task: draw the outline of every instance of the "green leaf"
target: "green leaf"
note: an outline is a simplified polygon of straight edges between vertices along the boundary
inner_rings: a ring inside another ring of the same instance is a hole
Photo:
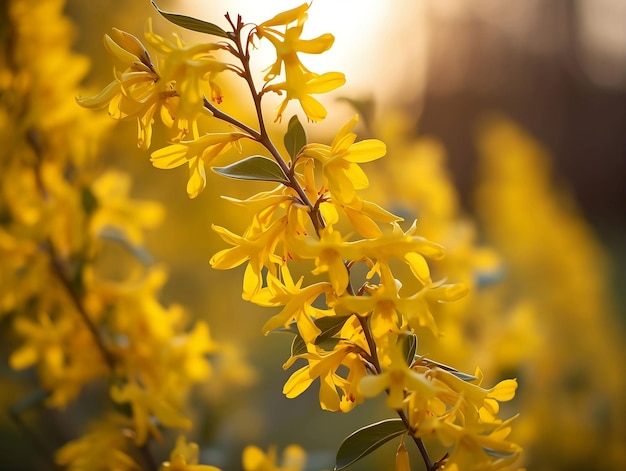
[[[307,349],[306,344],[300,335],[296,335],[292,343],[291,348],[291,357],[303,354],[307,352]]]
[[[140,262],[146,266],[153,265],[154,261],[149,251],[145,248],[141,246],[132,244],[120,230],[112,226],[105,226],[98,235],[101,239],[115,243],[118,243]]]
[[[81,192],[81,201],[83,209],[87,216],[91,216],[98,207],[99,205],[98,201],[95,195],[89,187],[84,187]]]
[[[375,102],[372,96],[366,97],[356,98],[344,97],[338,97],[336,101],[343,101],[350,105],[358,114],[360,119],[368,130],[371,129],[371,125],[373,121],[375,113]]]
[[[341,444],[337,453],[334,471],[339,471],[349,466],[372,452],[390,440],[406,432],[406,427],[400,418],[388,419],[364,427],[354,432],[345,439]]]
[[[8,408],[9,415],[13,418],[18,420],[22,414],[36,407],[43,406],[45,401],[50,395],[50,393],[42,388],[37,388],[22,396],[21,396],[19,400]]]
[[[466,382],[470,382],[475,381],[478,379],[476,376],[472,375],[456,370],[452,370],[451,373],[458,378]]]
[[[297,323],[294,321],[292,322],[286,326],[280,327],[269,331],[269,334],[275,333],[279,333],[298,334],[297,327]]]
[[[315,320],[315,325],[322,331],[316,338],[314,343],[319,346],[322,342],[331,338],[335,335],[340,332],[345,323],[349,317],[343,317],[331,316],[329,317],[323,317]]]
[[[337,345],[342,339],[338,338],[327,338],[320,341],[319,342],[316,338],[315,344],[326,351],[333,351]]]
[[[284,137],[284,144],[290,157],[294,160],[302,148],[307,144],[307,140],[305,131],[296,114],[289,120],[287,131]]]
[[[153,0],[151,3],[160,14],[169,21],[183,28],[194,31],[213,35],[229,39],[229,36],[226,31],[214,24],[198,19],[179,14],[165,12],[160,9]]]
[[[285,184],[290,183],[278,164],[274,161],[262,156],[252,156],[236,162],[226,167],[212,167],[215,172],[224,176],[236,179],[247,180],[273,181]]]
[[[412,364],[414,359],[418,341],[416,334],[410,334],[402,336],[404,337],[403,344],[403,349],[405,356],[406,361],[408,366]]]
[[[488,455],[497,458],[507,458],[512,457],[515,453],[516,452],[512,451],[508,453],[491,449],[490,448],[482,447],[483,451]]]
[[[437,362],[431,359],[423,358],[421,362],[425,364],[430,367],[438,367],[449,372],[458,378],[464,381],[469,382],[479,379],[475,376],[462,372],[442,363]]]

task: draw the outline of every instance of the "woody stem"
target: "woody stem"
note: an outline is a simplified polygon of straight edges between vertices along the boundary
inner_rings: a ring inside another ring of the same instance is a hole
[[[259,132],[231,116],[221,111],[208,100],[204,99],[204,105],[215,117],[241,129],[266,148],[280,167],[288,182],[284,184],[293,189],[297,194],[302,203],[309,208],[309,215],[317,234],[325,227],[325,222],[319,210],[309,198],[287,163],[282,157],[268,134],[261,106],[262,94],[256,90],[250,66],[250,58],[248,50],[243,45],[241,37],[244,25],[239,17],[236,24],[231,23],[234,29],[231,39],[236,47],[229,49],[239,60],[244,68],[242,76],[248,85],[252,96],[259,125]]]

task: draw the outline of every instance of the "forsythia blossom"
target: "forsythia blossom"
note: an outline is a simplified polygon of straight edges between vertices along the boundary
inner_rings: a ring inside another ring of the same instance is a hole
[[[329,92],[345,84],[345,75],[338,72],[328,72],[321,75],[310,71],[302,64],[297,53],[320,54],[331,48],[335,38],[330,34],[324,34],[314,39],[304,40],[300,38],[308,13],[309,4],[304,4],[296,8],[280,14],[256,27],[256,33],[258,37],[268,39],[276,49],[277,55],[276,61],[270,68],[265,77],[266,82],[273,81],[281,72],[283,65],[285,77],[283,82],[266,85],[265,90],[274,92],[280,95],[285,92],[286,96],[278,110],[276,120],[280,121],[289,101],[295,98],[299,101],[308,119],[315,122],[322,120],[326,117],[327,113],[322,104],[310,95]],[[278,26],[285,26],[284,33],[277,29]],[[295,26],[288,26],[295,22]]]
[[[160,471],[221,471],[217,467],[206,465],[202,465],[198,464],[199,449],[197,443],[187,443],[184,436],[179,436],[176,442],[176,444],[170,455],[170,460],[163,463],[159,470]]]
[[[27,424],[19,415],[44,406],[64,409],[76,402],[91,400],[102,407],[72,408],[100,414],[86,433],[69,441],[55,453],[55,462],[72,470],[137,470],[150,468],[148,440],[163,437],[166,427],[191,428],[189,393],[195,385],[206,382],[212,372],[210,356],[220,355],[220,346],[213,341],[206,321],[191,321],[180,306],[162,304],[160,290],[167,278],[164,268],[153,263],[144,245],[145,230],[156,227],[165,215],[161,204],[130,197],[131,177],[117,170],[102,171],[95,151],[110,127],[93,114],[76,105],[75,97],[81,93],[79,86],[87,70],[88,60],[69,51],[73,26],[63,14],[63,0],[10,0],[2,5],[3,32],[0,50],[0,136],[5,144],[0,151],[0,316],[13,327],[9,366],[14,370],[34,369],[39,381],[34,395],[27,391],[10,410],[17,424]],[[115,29],[105,37],[105,46],[121,66],[115,69],[113,81],[94,97],[77,99],[86,108],[107,108],[114,119],[138,119],[140,147],[149,147],[154,113],[165,110],[179,135],[201,112],[187,85],[202,76],[212,82],[216,73],[226,69],[209,55],[218,47],[189,47],[180,42],[168,43],[149,31],[148,40],[162,54],[179,54],[158,66],[141,42],[134,35]],[[172,456],[170,469],[216,469],[197,467],[197,448],[181,442]],[[67,419],[71,430],[83,429],[83,413]],[[228,145],[240,137],[226,140]]]
[[[285,368],[301,363],[282,388],[287,398],[297,397],[319,380],[319,404],[323,410],[349,412],[370,397],[387,393],[387,406],[398,417],[390,422],[402,438],[397,457],[398,470],[410,467],[404,441],[409,437],[417,444],[427,469],[494,470],[517,460],[522,448],[507,439],[513,419],[498,419],[500,403],[514,398],[517,380],[503,380],[492,388],[482,388],[480,370],[470,376],[417,353],[421,337],[439,340],[443,306],[467,294],[466,281],[433,269],[430,264],[445,257],[444,247],[418,234],[418,224],[401,226],[403,219],[361,195],[370,186],[365,165],[387,155],[387,146],[379,139],[356,140],[357,115],[340,128],[330,145],[309,141],[298,117],[292,117],[282,140],[288,155],[283,155],[266,128],[262,101],[270,91],[285,96],[274,120],[279,123],[290,100],[298,100],[309,122],[324,120],[328,111],[313,95],[329,92],[344,84],[345,76],[339,72],[315,73],[301,62],[301,55],[328,52],[335,39],[329,32],[312,39],[301,38],[311,5],[305,3],[254,26],[226,15],[230,29],[181,15],[158,12],[176,24],[220,39],[189,45],[176,34],[171,41],[153,32],[150,21],[144,38],[155,52],[154,61],[138,38],[116,29],[104,38],[107,50],[122,64],[113,81],[97,96],[77,100],[87,108],[107,108],[114,119],[133,118],[138,120],[140,148],[149,148],[155,113],[172,131],[172,143],[152,152],[150,160],[156,168],[169,169],[188,164],[187,194],[195,199],[207,184],[206,168],[233,147],[243,154],[242,138],[261,148],[262,155],[249,155],[215,171],[232,179],[268,182],[279,185],[243,200],[229,200],[251,212],[243,229],[235,232],[214,223],[211,227],[230,246],[217,251],[209,261],[214,269],[225,270],[244,265],[242,297],[255,304],[276,310],[263,326],[263,333],[286,331],[295,336]],[[135,267],[124,280],[109,278],[95,262],[104,245],[86,240],[90,257],[79,267],[80,291],[69,293],[77,314],[87,321],[105,370],[112,376],[109,394],[115,404],[127,406],[133,445],[145,448],[150,438],[162,439],[162,427],[189,429],[193,425],[184,410],[186,392],[212,372],[206,356],[220,352],[203,321],[184,329],[179,306],[162,306],[157,296],[166,276],[160,267]],[[107,232],[117,223],[134,248],[141,242],[138,229],[150,225],[157,216],[130,218],[105,201],[118,194],[123,201],[127,187],[115,188],[105,179],[82,195],[89,212],[83,218],[93,237]],[[18,326],[29,339],[14,355],[13,364],[23,367],[38,362],[51,372],[63,369],[64,346],[71,324],[59,323],[49,339],[41,331],[52,324],[54,310],[42,305],[38,324],[24,322]],[[285,461],[277,466],[275,453],[248,447],[243,453],[245,471],[300,471],[305,465],[305,453],[293,445],[285,451]],[[248,124],[249,116],[220,108],[224,94],[215,79],[226,70],[243,79],[249,90],[256,122]],[[198,446],[180,437],[162,470],[216,470],[198,463]],[[262,88],[258,91],[250,60],[255,38],[268,41],[277,55],[265,74]],[[435,437],[448,451],[433,464],[422,441],[427,436]],[[78,202],[63,184],[51,185],[69,208]],[[54,259],[59,253],[53,245],[48,255]],[[338,458],[351,447],[342,444]],[[365,431],[359,440],[374,440]]]

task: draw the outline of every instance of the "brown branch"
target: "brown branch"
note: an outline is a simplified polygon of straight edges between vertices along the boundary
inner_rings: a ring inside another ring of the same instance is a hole
[[[294,169],[295,165],[289,166],[279,153],[267,132],[261,105],[263,90],[260,94],[256,89],[250,68],[249,48],[250,34],[248,34],[245,49],[241,40],[244,25],[239,15],[235,24],[228,14],[226,17],[233,28],[233,33],[229,38],[234,42],[235,47],[229,49],[240,61],[243,67],[243,74],[239,74],[247,83],[253,99],[260,131],[255,130],[231,116],[223,112],[205,98],[204,105],[214,116],[244,131],[268,150],[288,179],[288,186],[295,190],[301,200],[309,209],[309,216],[319,237],[321,229],[325,228],[325,223],[319,209],[320,200],[312,203],[295,177]],[[381,368],[376,346],[368,321],[369,317],[363,317],[356,314],[363,331],[370,353],[369,355],[361,354],[371,366],[374,374],[381,374]],[[426,467],[427,471],[434,471],[441,466],[442,460],[433,464],[422,440],[410,433],[419,450]],[[404,411],[396,410],[398,414],[409,432],[414,432]],[[355,295],[353,288],[349,282],[347,290],[350,295]]]
[[[96,346],[112,375],[115,371],[115,359],[111,353],[106,347],[98,330],[90,318],[84,306],[80,296],[67,273],[62,259],[52,241],[49,237],[45,242],[45,246],[50,258],[50,262],[53,273],[62,285],[84,324],[91,334]],[[27,139],[34,151],[37,160],[34,165],[34,170],[36,182],[40,192],[43,198],[47,198],[48,194],[40,170],[40,166],[42,159],[42,147],[39,134],[34,128],[27,131]],[[158,469],[157,465],[149,450],[147,443],[138,448],[149,470],[154,471]],[[19,416],[16,415],[13,419],[19,425],[23,425]],[[24,425],[23,430],[28,431]]]
[[[295,190],[302,203],[309,208],[309,216],[318,235],[325,226],[325,222],[318,207],[312,203],[297,180],[293,171],[282,157],[268,134],[261,106],[262,96],[256,89],[250,67],[250,59],[248,45],[250,41],[250,34],[247,35],[245,48],[242,42],[242,37],[244,25],[239,15],[235,24],[227,14],[227,19],[233,28],[233,34],[230,38],[236,47],[228,49],[240,61],[243,67],[242,77],[247,83],[251,93],[259,126],[259,132],[251,127],[222,111],[205,98],[204,103],[205,108],[213,114],[213,116],[234,126],[249,134],[251,138],[265,147],[280,167],[288,180],[287,186]]]
[[[50,255],[53,272],[64,288],[76,310],[81,318],[84,324],[91,333],[95,343],[109,369],[113,372],[115,368],[115,361],[112,355],[103,342],[101,336],[93,322],[91,320],[79,296],[66,273],[64,268],[52,241],[48,240],[47,243],[48,251]]]

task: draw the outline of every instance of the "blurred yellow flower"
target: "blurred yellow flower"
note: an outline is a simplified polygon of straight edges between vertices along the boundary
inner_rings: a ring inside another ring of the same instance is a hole
[[[98,177],[91,186],[91,190],[95,199],[95,208],[89,220],[89,225],[92,236],[97,237],[106,227],[113,227],[120,232],[133,244],[138,245],[143,242],[143,233],[145,229],[154,228],[163,220],[164,214],[163,207],[158,203],[151,201],[139,201],[128,198],[128,194],[130,190],[131,180],[129,175],[118,171],[108,171]]]
[[[177,439],[175,446],[170,455],[170,460],[163,463],[159,469],[159,471],[220,471],[219,468],[212,466],[198,464],[199,450],[197,444],[192,442],[187,443],[185,437],[181,435]]]
[[[122,386],[113,385],[110,389],[110,395],[114,402],[121,404],[129,402],[132,409],[132,417],[135,430],[135,443],[139,446],[144,444],[148,438],[149,434],[160,439],[161,435],[154,420],[167,427],[173,427],[187,429],[191,428],[192,422],[187,418],[182,416],[178,410],[170,404],[162,397],[154,391],[150,391],[133,382],[130,382]]]
[[[281,463],[277,465],[277,453],[275,447],[271,447],[266,454],[259,448],[255,446],[249,446],[244,449],[242,459],[244,471],[303,471],[306,463],[306,453],[299,445],[288,445],[283,452]]]
[[[143,469],[127,452],[130,447],[133,432],[130,418],[117,414],[110,414],[91,426],[89,432],[81,437],[66,444],[55,453],[55,462],[62,466],[66,466],[69,471],[83,471],[87,470],[98,471],[139,471]]]
[[[151,142],[153,117],[158,108],[177,94],[170,84],[161,79],[146,49],[136,37],[118,29],[114,28],[111,35],[105,35],[104,42],[106,49],[125,67],[122,73],[115,71],[115,79],[96,96],[77,98],[77,102],[82,106],[93,109],[100,109],[108,106],[109,114],[115,119],[136,118],[138,123],[138,145],[143,149],[147,149]]]

